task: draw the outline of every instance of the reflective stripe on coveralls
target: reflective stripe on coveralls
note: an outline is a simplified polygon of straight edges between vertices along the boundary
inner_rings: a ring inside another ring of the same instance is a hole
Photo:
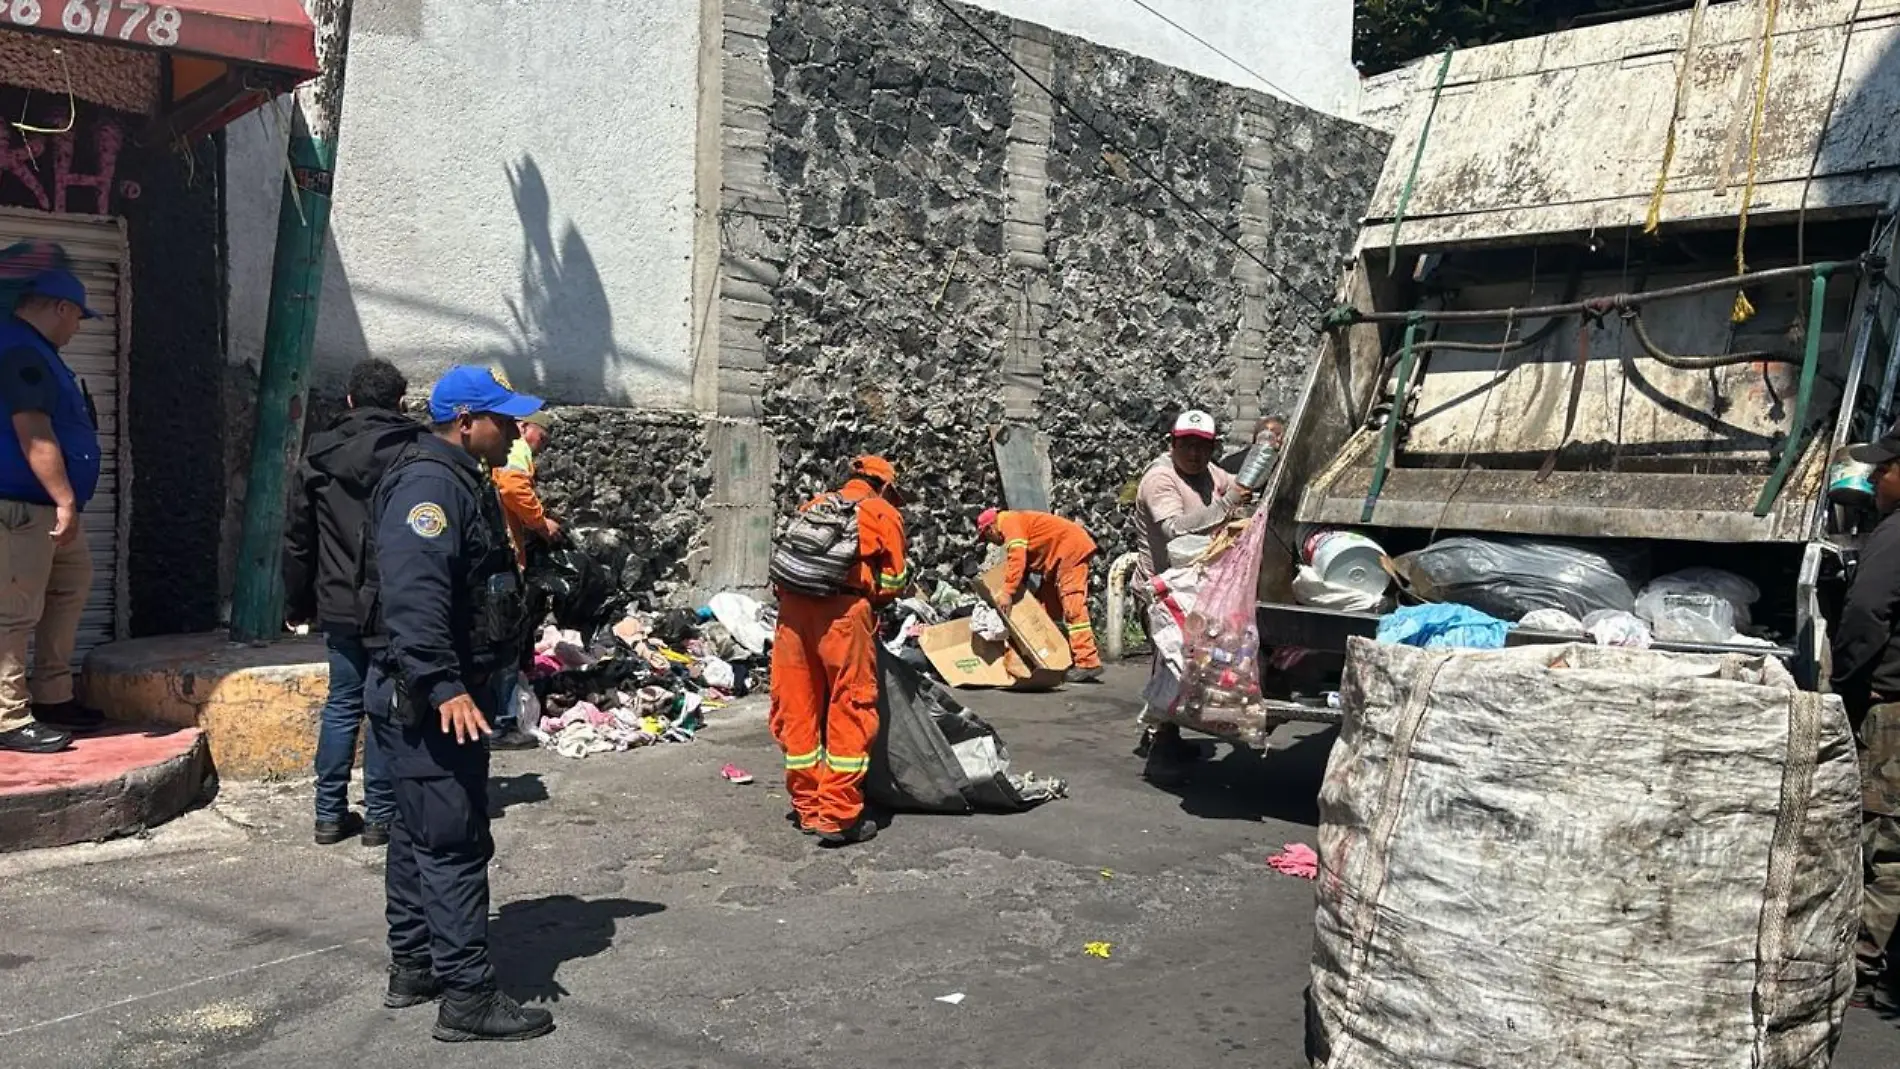
[[[1043,576],[1037,597],[1053,619],[1064,622],[1075,667],[1083,669],[1102,667],[1087,606],[1088,564],[1098,550],[1089,532],[1073,521],[1047,513],[1015,510],[1000,512],[995,521],[1004,538],[1007,557],[1004,580],[1005,596],[1012,602],[1032,571]]]
[[[840,493],[858,504],[860,564],[852,571],[853,593],[819,598],[779,589],[780,615],[771,655],[771,729],[785,756],[786,781],[795,814],[803,827],[820,832],[843,831],[862,816],[862,781],[869,766],[869,751],[878,729],[874,606],[899,596],[909,582],[901,514],[861,479],[852,479]]]

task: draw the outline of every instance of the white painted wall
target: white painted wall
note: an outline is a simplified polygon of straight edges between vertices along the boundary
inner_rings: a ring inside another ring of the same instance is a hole
[[[356,360],[371,354],[396,362],[419,389],[454,362],[486,363],[505,369],[516,386],[564,402],[689,408],[699,0],[360,0],[355,10],[317,354],[319,379],[336,380]],[[269,114],[242,120],[227,135],[227,174],[231,285],[229,356],[255,363],[261,352],[283,163],[281,126]]]
[[[1224,82],[1265,92],[1341,118],[1357,118],[1360,80],[1351,60],[1353,0],[1139,0],[966,0],[978,6]]]

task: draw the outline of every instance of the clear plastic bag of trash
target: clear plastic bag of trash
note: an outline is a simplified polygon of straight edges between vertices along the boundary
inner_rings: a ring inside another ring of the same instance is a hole
[[[1584,631],[1583,621],[1562,610],[1548,609],[1540,609],[1527,614],[1518,622],[1519,627],[1528,630],[1559,634],[1578,634]]]
[[[1394,559],[1394,567],[1416,595],[1425,601],[1461,603],[1502,619],[1516,621],[1539,609],[1559,609],[1581,619],[1598,610],[1634,612],[1636,591],[1648,574],[1648,553],[1642,547],[1602,546],[1554,540],[1457,536]]]
[[[1594,640],[1597,645],[1636,649],[1648,649],[1652,643],[1652,635],[1649,626],[1641,619],[1629,612],[1606,610],[1600,610],[1587,615],[1582,621],[1582,630]]]
[[[1759,587],[1747,578],[1726,570],[1707,567],[1693,567],[1658,577],[1643,587],[1635,605],[1636,614],[1651,623],[1657,638],[1667,641],[1717,643],[1730,642],[1738,631],[1751,626],[1750,608],[1760,597]]]
[[[703,680],[708,686],[727,691],[734,689],[736,679],[734,667],[730,663],[715,656],[706,658],[701,664]]]
[[[708,607],[714,617],[727,629],[733,640],[748,652],[755,655],[764,653],[771,639],[771,632],[762,619],[764,607],[760,602],[746,595],[734,592],[722,592],[709,599]]]

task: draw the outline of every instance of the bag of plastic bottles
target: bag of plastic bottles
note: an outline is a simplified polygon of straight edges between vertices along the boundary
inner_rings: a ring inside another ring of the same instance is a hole
[[[1180,693],[1166,719],[1177,724],[1255,746],[1262,745],[1275,723],[1270,721],[1261,695],[1258,628],[1255,612],[1257,586],[1267,524],[1264,514],[1255,516],[1236,544],[1210,565],[1186,622],[1185,666]]]

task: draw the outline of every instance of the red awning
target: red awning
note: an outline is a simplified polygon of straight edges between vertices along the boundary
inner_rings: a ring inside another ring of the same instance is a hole
[[[162,102],[163,119],[175,135],[190,137],[213,129],[318,74],[315,29],[300,0],[174,0],[149,3],[138,0],[41,0],[34,4],[0,3],[0,29],[17,29],[82,39],[92,44],[160,52],[167,56],[171,98]]]
[[[78,37],[93,43],[196,55],[243,65],[273,68],[305,80],[318,74],[314,26],[298,0],[176,0],[154,3],[123,0],[43,0],[35,4],[13,4],[0,14],[0,22],[10,27]],[[37,10],[37,19],[30,21],[22,17]]]

